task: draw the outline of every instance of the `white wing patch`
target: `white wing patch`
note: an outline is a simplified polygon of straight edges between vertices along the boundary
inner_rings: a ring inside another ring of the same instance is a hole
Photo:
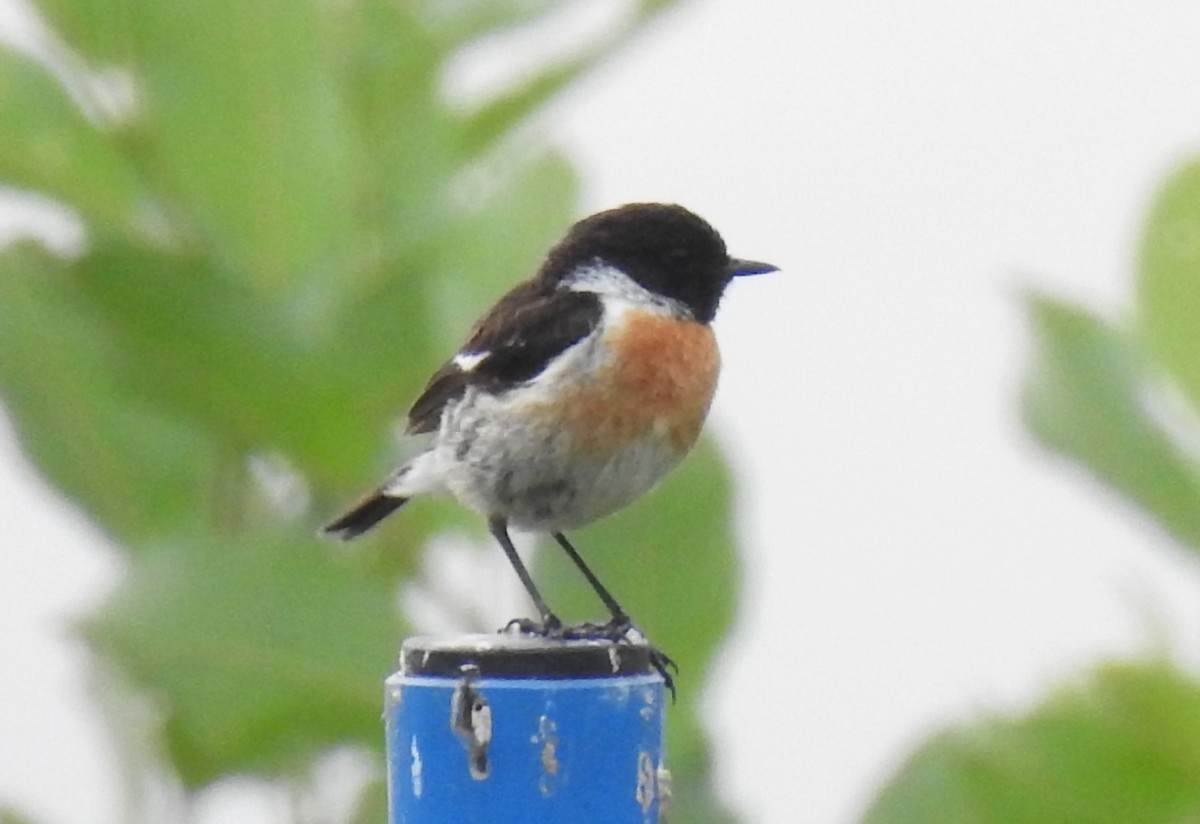
[[[488,351],[482,351],[480,352],[461,352],[453,358],[453,363],[463,372],[470,373],[492,354]]]

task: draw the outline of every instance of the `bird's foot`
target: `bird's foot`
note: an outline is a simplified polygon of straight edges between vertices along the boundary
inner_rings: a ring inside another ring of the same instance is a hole
[[[515,632],[556,640],[606,640],[610,642],[632,644],[643,643],[648,647],[650,664],[663,679],[665,688],[671,693],[672,701],[676,701],[676,689],[673,675],[678,673],[679,668],[675,661],[651,643],[626,615],[615,616],[609,621],[601,624],[586,622],[564,626],[558,617],[550,613],[539,621],[528,618],[517,618],[508,622],[500,632]]]
[[[529,618],[516,618],[509,621],[501,628],[500,632],[510,632],[515,631],[521,634],[532,635],[545,638],[558,639],[564,638],[565,629],[560,619],[552,613],[543,617],[540,622]]]
[[[560,636],[567,639],[584,640],[607,640],[614,643],[643,643],[648,647],[650,663],[663,679],[665,687],[670,691],[673,703],[676,698],[676,690],[673,675],[678,673],[678,666],[675,661],[650,642],[648,638],[636,627],[628,616],[623,614],[615,616],[609,621],[603,624],[588,622],[562,627]]]
[[[677,663],[656,647],[649,645],[649,657],[650,663],[662,678],[666,689],[670,692],[673,705],[677,698],[674,676],[679,670]]]

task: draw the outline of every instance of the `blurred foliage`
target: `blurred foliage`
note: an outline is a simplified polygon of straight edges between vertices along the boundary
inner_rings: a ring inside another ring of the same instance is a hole
[[[152,709],[151,742],[122,742],[127,771],[163,772],[145,753],[158,753],[189,796],[226,775],[311,776],[314,759],[338,745],[380,752],[381,685],[404,633],[397,593],[416,572],[421,549],[437,532],[483,527],[454,507],[418,504],[349,551],[316,539],[314,530],[397,459],[393,428],[409,402],[487,304],[530,271],[574,215],[577,180],[571,165],[528,124],[537,110],[673,3],[669,0],[636,1],[573,54],[504,81],[470,104],[449,99],[446,79],[467,50],[580,8],[583,0],[254,0],[39,0],[37,7],[56,37],[51,60],[0,48],[0,184],[40,193],[71,208],[87,230],[84,249],[65,259],[29,243],[0,250],[0,397],[30,460],[126,553],[126,575],[108,600],[81,624],[101,669],[113,668]],[[680,663],[680,703],[671,714],[669,746],[680,808],[689,822],[728,820],[714,797],[694,700],[732,613],[736,577],[724,464],[709,445],[651,501],[585,535],[580,542],[648,631]],[[566,613],[595,618],[598,604],[544,552],[548,597]],[[377,820],[382,797],[377,781],[365,788],[355,820]],[[116,718],[112,727],[128,738],[144,727]],[[154,781],[143,777],[129,791],[150,792]]]
[[[1136,323],[1120,326],[1060,299],[1036,294],[1026,300],[1035,339],[1035,356],[1024,387],[1024,412],[1028,427],[1045,446],[1082,467],[1141,511],[1191,553],[1200,552],[1200,163],[1185,164],[1165,183],[1143,230],[1137,277]],[[1087,679],[1048,697],[1022,717],[980,721],[935,735],[907,759],[864,817],[866,824],[1092,824],[1181,823],[1200,821],[1200,682],[1193,673],[1164,659],[1100,665]]]
[[[32,820],[15,811],[5,807],[0,807],[0,824],[35,824]]]
[[[888,822],[975,824],[1017,822],[1111,824],[1161,824],[1200,821],[1200,682],[1164,661],[1135,664],[1110,664],[1099,668],[1084,683],[1059,691],[1022,718],[988,720],[935,736],[910,759],[900,779],[885,791],[865,819],[868,824]]]

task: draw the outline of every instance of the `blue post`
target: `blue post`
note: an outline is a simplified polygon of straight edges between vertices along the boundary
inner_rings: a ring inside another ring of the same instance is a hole
[[[506,634],[461,636],[449,639],[411,638],[403,644],[399,671],[386,680],[386,714],[390,824],[490,824],[498,822],[596,824],[655,824],[669,784],[663,762],[664,679],[653,669],[647,646],[595,641],[554,641]]]

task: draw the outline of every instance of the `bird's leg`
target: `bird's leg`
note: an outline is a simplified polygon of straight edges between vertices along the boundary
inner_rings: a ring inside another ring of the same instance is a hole
[[[583,575],[610,613],[611,619],[603,625],[586,623],[564,628],[563,633],[567,638],[604,638],[616,642],[627,639],[628,633],[635,627],[628,614],[590,569],[562,532],[554,532],[553,537]],[[649,649],[651,663],[663,678],[666,686],[674,698],[675,690],[672,672],[678,672],[678,666],[671,658],[652,644],[639,630]]]
[[[493,517],[488,520],[489,531],[497,539],[525,589],[539,612],[540,624],[521,618],[510,621],[505,628],[515,627],[523,632],[551,637],[559,637],[562,631],[562,622],[551,610],[535,585],[531,576],[526,567],[519,557],[508,533],[506,520],[501,517]]]
[[[555,532],[552,536],[580,571],[608,610],[612,619],[604,625],[583,624],[579,627],[592,627],[599,633],[615,639],[622,638],[634,626],[629,616],[607,589],[590,569],[576,550],[561,532]]]

